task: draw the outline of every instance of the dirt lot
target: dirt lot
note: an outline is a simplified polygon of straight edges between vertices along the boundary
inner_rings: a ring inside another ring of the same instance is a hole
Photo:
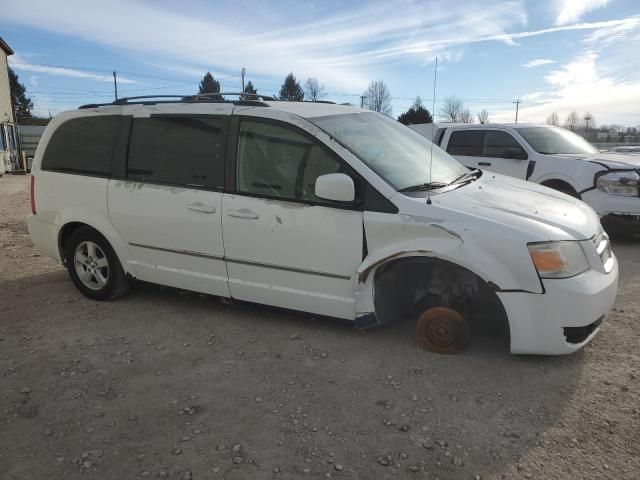
[[[152,478],[199,479],[396,478],[459,479],[527,478],[640,479],[640,243],[616,243],[622,274],[617,307],[593,343],[578,354],[564,358],[510,356],[502,340],[476,337],[469,349],[457,356],[441,356],[421,351],[414,345],[412,324],[397,324],[360,334],[349,324],[240,303],[226,304],[213,297],[139,284],[129,296],[112,303],[97,303],[80,296],[61,267],[33,250],[24,221],[28,211],[27,176],[0,178],[0,479]]]

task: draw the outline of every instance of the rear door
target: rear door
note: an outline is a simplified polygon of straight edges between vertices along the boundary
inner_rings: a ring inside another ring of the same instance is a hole
[[[527,178],[528,156],[526,151],[518,141],[507,131],[499,129],[468,129],[452,130],[447,143],[446,151],[468,167],[491,171],[523,179]]]
[[[484,168],[479,164],[482,160],[482,152],[484,135],[481,130],[460,129],[462,130],[454,130],[450,131],[447,141],[446,151],[467,167],[472,168]]]
[[[229,296],[221,225],[222,195],[224,180],[224,165],[229,115],[233,106],[220,105],[228,111],[218,115],[183,113],[134,115],[131,128],[128,156],[119,173],[119,179],[110,180],[108,191],[109,214],[112,221],[129,246],[131,260],[140,279],[156,283],[223,296]]]
[[[363,239],[363,212],[355,205],[331,203],[318,198],[314,194],[315,181],[318,176],[329,173],[343,172],[358,180],[341,159],[327,147],[302,129],[283,122],[255,117],[235,117],[233,123],[237,132],[237,144],[234,148],[233,167],[226,184],[233,193],[225,193],[223,200],[223,224],[230,293],[234,298],[332,316],[350,319],[355,317],[354,287],[356,270],[362,261]]]

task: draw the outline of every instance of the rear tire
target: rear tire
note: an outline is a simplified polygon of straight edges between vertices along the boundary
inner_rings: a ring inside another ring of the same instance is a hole
[[[72,233],[65,243],[64,248],[64,259],[71,279],[80,292],[87,297],[96,300],[113,300],[127,293],[130,286],[123,269],[115,252],[107,240],[95,230],[89,227],[82,227]]]

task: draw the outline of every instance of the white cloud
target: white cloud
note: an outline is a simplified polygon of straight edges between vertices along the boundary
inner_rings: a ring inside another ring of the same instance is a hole
[[[379,66],[402,62],[421,65],[432,60],[435,55],[441,55],[443,61],[455,61],[462,54],[452,47],[467,43],[466,39],[489,38],[504,35],[513,28],[526,24],[524,0],[475,0],[461,4],[444,0],[405,3],[379,1],[358,9],[352,8],[338,14],[326,8],[315,17],[304,11],[316,9],[312,4],[304,8],[293,4],[289,10],[299,8],[299,17],[292,21],[290,11],[281,12],[281,5],[271,2],[272,8],[281,13],[277,16],[257,19],[252,16],[221,13],[214,15],[206,15],[207,4],[181,11],[153,2],[70,0],[60,3],[31,0],[10,3],[3,13],[3,21],[42,29],[100,44],[118,52],[141,59],[149,64],[168,64],[184,66],[183,72],[215,70],[227,73],[239,71],[245,65],[251,76],[266,76],[279,79],[292,70],[299,78],[317,76],[329,87],[359,91],[379,75]],[[508,36],[497,39],[506,42],[512,41]]]
[[[17,54],[8,57],[9,64],[13,69],[31,72],[35,72],[44,74],[77,78],[92,80],[102,82],[113,82],[113,75],[107,75],[99,74],[83,70],[42,64],[30,63]],[[133,80],[118,75],[118,82],[124,84],[139,83]]]
[[[523,65],[524,67],[529,68],[541,66],[555,63],[555,61],[551,59],[541,58],[539,59],[535,59],[531,60]]]
[[[593,10],[604,7],[609,3],[609,0],[556,0],[557,16],[555,20],[555,25],[565,25],[579,20],[585,14]]]
[[[624,123],[637,124],[640,120],[636,106],[640,103],[640,81],[631,81],[621,80],[609,74],[606,69],[598,64],[600,57],[594,50],[587,50],[573,59],[563,67],[548,73],[544,78],[549,87],[548,91],[531,93],[525,97],[525,106],[520,107],[519,119],[524,122],[542,122],[552,112],[557,112],[561,118],[565,118],[571,111],[577,111],[581,114],[590,111],[599,123]],[[492,114],[492,120],[509,122],[513,121],[513,114],[510,110]],[[526,103],[533,104],[526,107]]]
[[[38,80],[38,76],[34,75],[32,75],[29,80],[31,85],[35,87],[38,87],[39,85]]]

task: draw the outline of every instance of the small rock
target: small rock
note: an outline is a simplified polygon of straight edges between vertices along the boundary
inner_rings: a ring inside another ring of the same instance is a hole
[[[392,459],[390,455],[386,455],[378,457],[377,462],[381,465],[385,466],[389,466],[392,462]]]
[[[404,432],[408,432],[409,430],[409,425],[407,424],[402,424],[399,428],[400,431]]]
[[[81,458],[83,459],[87,459],[89,457],[89,453],[88,452],[84,452],[81,454]]]
[[[409,466],[408,469],[411,472],[418,472],[420,471],[420,467],[416,465],[411,465],[413,466]]]
[[[273,473],[279,473],[281,471],[279,467],[277,466],[273,468]]]
[[[82,465],[85,469],[89,469],[91,466],[91,462],[89,461],[84,461]]]
[[[244,458],[241,456],[235,456],[233,459],[233,463],[236,464],[240,464],[244,462]]]
[[[21,389],[20,392],[24,394],[28,394],[31,393],[31,389],[27,387],[25,387]]]
[[[452,463],[457,466],[463,466],[464,464],[464,462],[462,458],[460,457],[454,457]]]
[[[434,444],[432,440],[428,438],[429,439],[425,439],[422,444],[423,448],[430,450],[434,448]]]
[[[399,458],[402,459],[406,459],[408,458],[408,454],[404,453],[406,452],[402,452],[399,454]]]
[[[173,455],[181,455],[182,453],[182,449],[180,448],[176,448],[172,451]]]
[[[141,474],[141,476],[146,478],[147,477],[151,474],[150,473],[149,471],[143,471]]]
[[[335,470],[338,471],[342,471],[344,467],[343,466],[342,464],[335,464],[334,467]]]
[[[295,340],[299,338],[299,334],[296,332],[297,333],[293,333],[290,337],[291,340]]]
[[[183,480],[192,480],[193,477],[191,472],[188,470],[183,474],[182,479]]]
[[[255,402],[257,403],[261,403],[262,402],[262,398],[258,396],[258,397],[255,398]]]
[[[443,448],[447,447],[448,443],[446,441],[442,440],[438,440],[436,443],[441,447]]]
[[[51,436],[53,434],[52,430],[48,429],[43,432],[43,434],[46,436]]]

